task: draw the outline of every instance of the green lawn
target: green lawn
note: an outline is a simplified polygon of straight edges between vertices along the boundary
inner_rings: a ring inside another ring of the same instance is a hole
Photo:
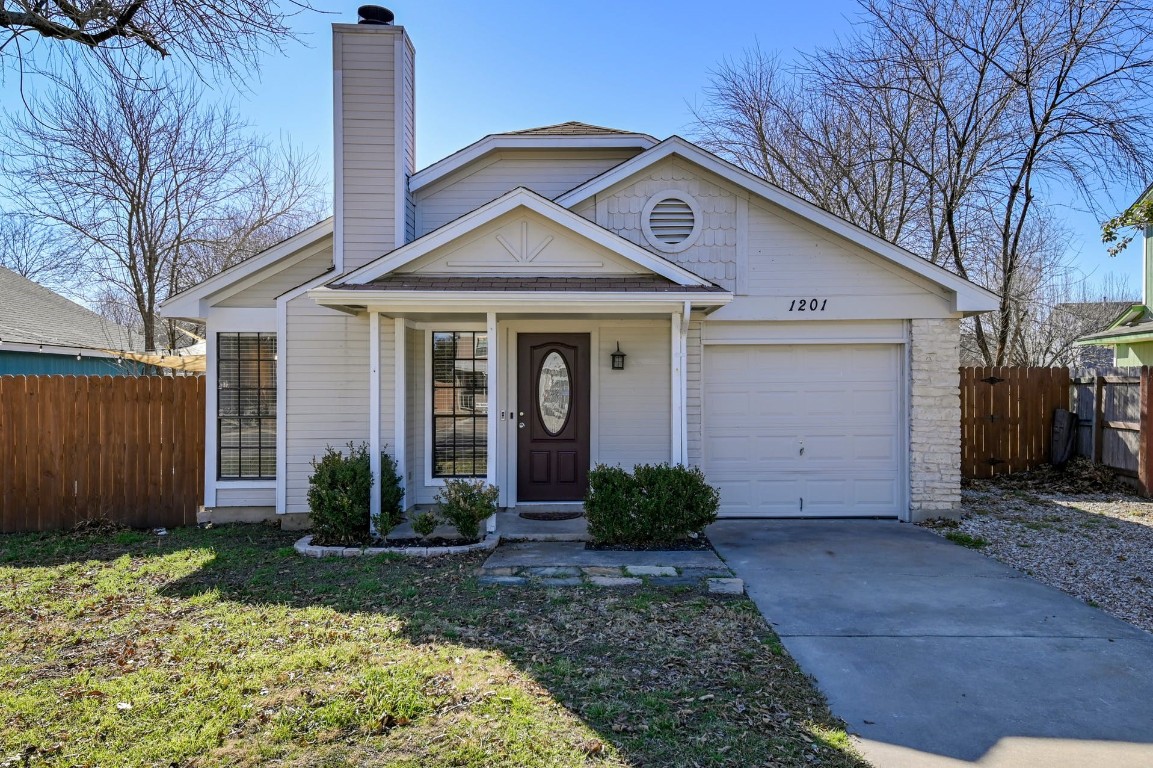
[[[865,766],[849,749],[844,732],[748,601],[653,589],[620,592],[580,588],[486,588],[474,581],[479,557],[410,562],[388,558],[311,560],[294,555],[291,535],[264,525],[182,530],[163,537],[135,532],[0,536],[0,766],[575,766]]]

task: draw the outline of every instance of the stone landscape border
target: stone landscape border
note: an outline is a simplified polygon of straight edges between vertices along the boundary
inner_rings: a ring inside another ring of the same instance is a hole
[[[394,554],[410,557],[432,557],[494,550],[501,540],[499,534],[488,534],[481,541],[467,545],[420,547],[342,547],[311,545],[312,536],[308,535],[295,542],[294,549],[301,555],[315,558],[332,557],[348,557],[371,556],[383,554]]]

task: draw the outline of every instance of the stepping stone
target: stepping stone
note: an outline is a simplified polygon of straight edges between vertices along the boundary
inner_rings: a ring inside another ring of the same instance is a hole
[[[706,580],[708,587],[708,592],[713,594],[740,595],[744,593],[744,584],[742,579],[736,578],[711,578]]]
[[[607,587],[626,587],[639,586],[643,583],[641,579],[636,577],[592,576],[588,580],[592,585]]]
[[[585,582],[578,576],[576,577],[565,577],[543,578],[538,579],[537,582],[539,585],[553,587],[580,586]]]
[[[527,567],[522,569],[522,574],[540,577],[572,577],[580,575],[580,568],[569,566],[545,566],[543,567]]]
[[[654,576],[658,577],[677,576],[677,568],[665,566],[626,565],[625,569],[629,575],[636,576]]]
[[[478,583],[483,585],[506,586],[525,586],[528,582],[526,578],[514,576],[482,576],[478,578]]]

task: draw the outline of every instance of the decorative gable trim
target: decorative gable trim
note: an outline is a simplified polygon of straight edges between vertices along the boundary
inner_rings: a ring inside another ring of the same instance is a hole
[[[955,294],[956,311],[969,313],[995,310],[1000,304],[995,294],[865,230],[738,167],[678,136],[674,136],[557,198],[556,203],[567,208],[573,208],[666,158],[676,155],[699,166],[756,195],[947,289]]]
[[[582,217],[523,187],[518,187],[484,206],[338,279],[341,284],[364,284],[395,270],[429,253],[518,208],[530,210],[580,236],[614,252],[649,271],[685,286],[711,286],[708,281],[593,223]]]

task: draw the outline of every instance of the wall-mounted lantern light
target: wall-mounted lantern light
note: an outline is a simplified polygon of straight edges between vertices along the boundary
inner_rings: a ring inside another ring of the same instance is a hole
[[[626,354],[621,351],[620,348],[619,341],[617,341],[617,348],[615,352],[611,353],[611,368],[614,370],[623,370],[625,366],[625,360]]]

